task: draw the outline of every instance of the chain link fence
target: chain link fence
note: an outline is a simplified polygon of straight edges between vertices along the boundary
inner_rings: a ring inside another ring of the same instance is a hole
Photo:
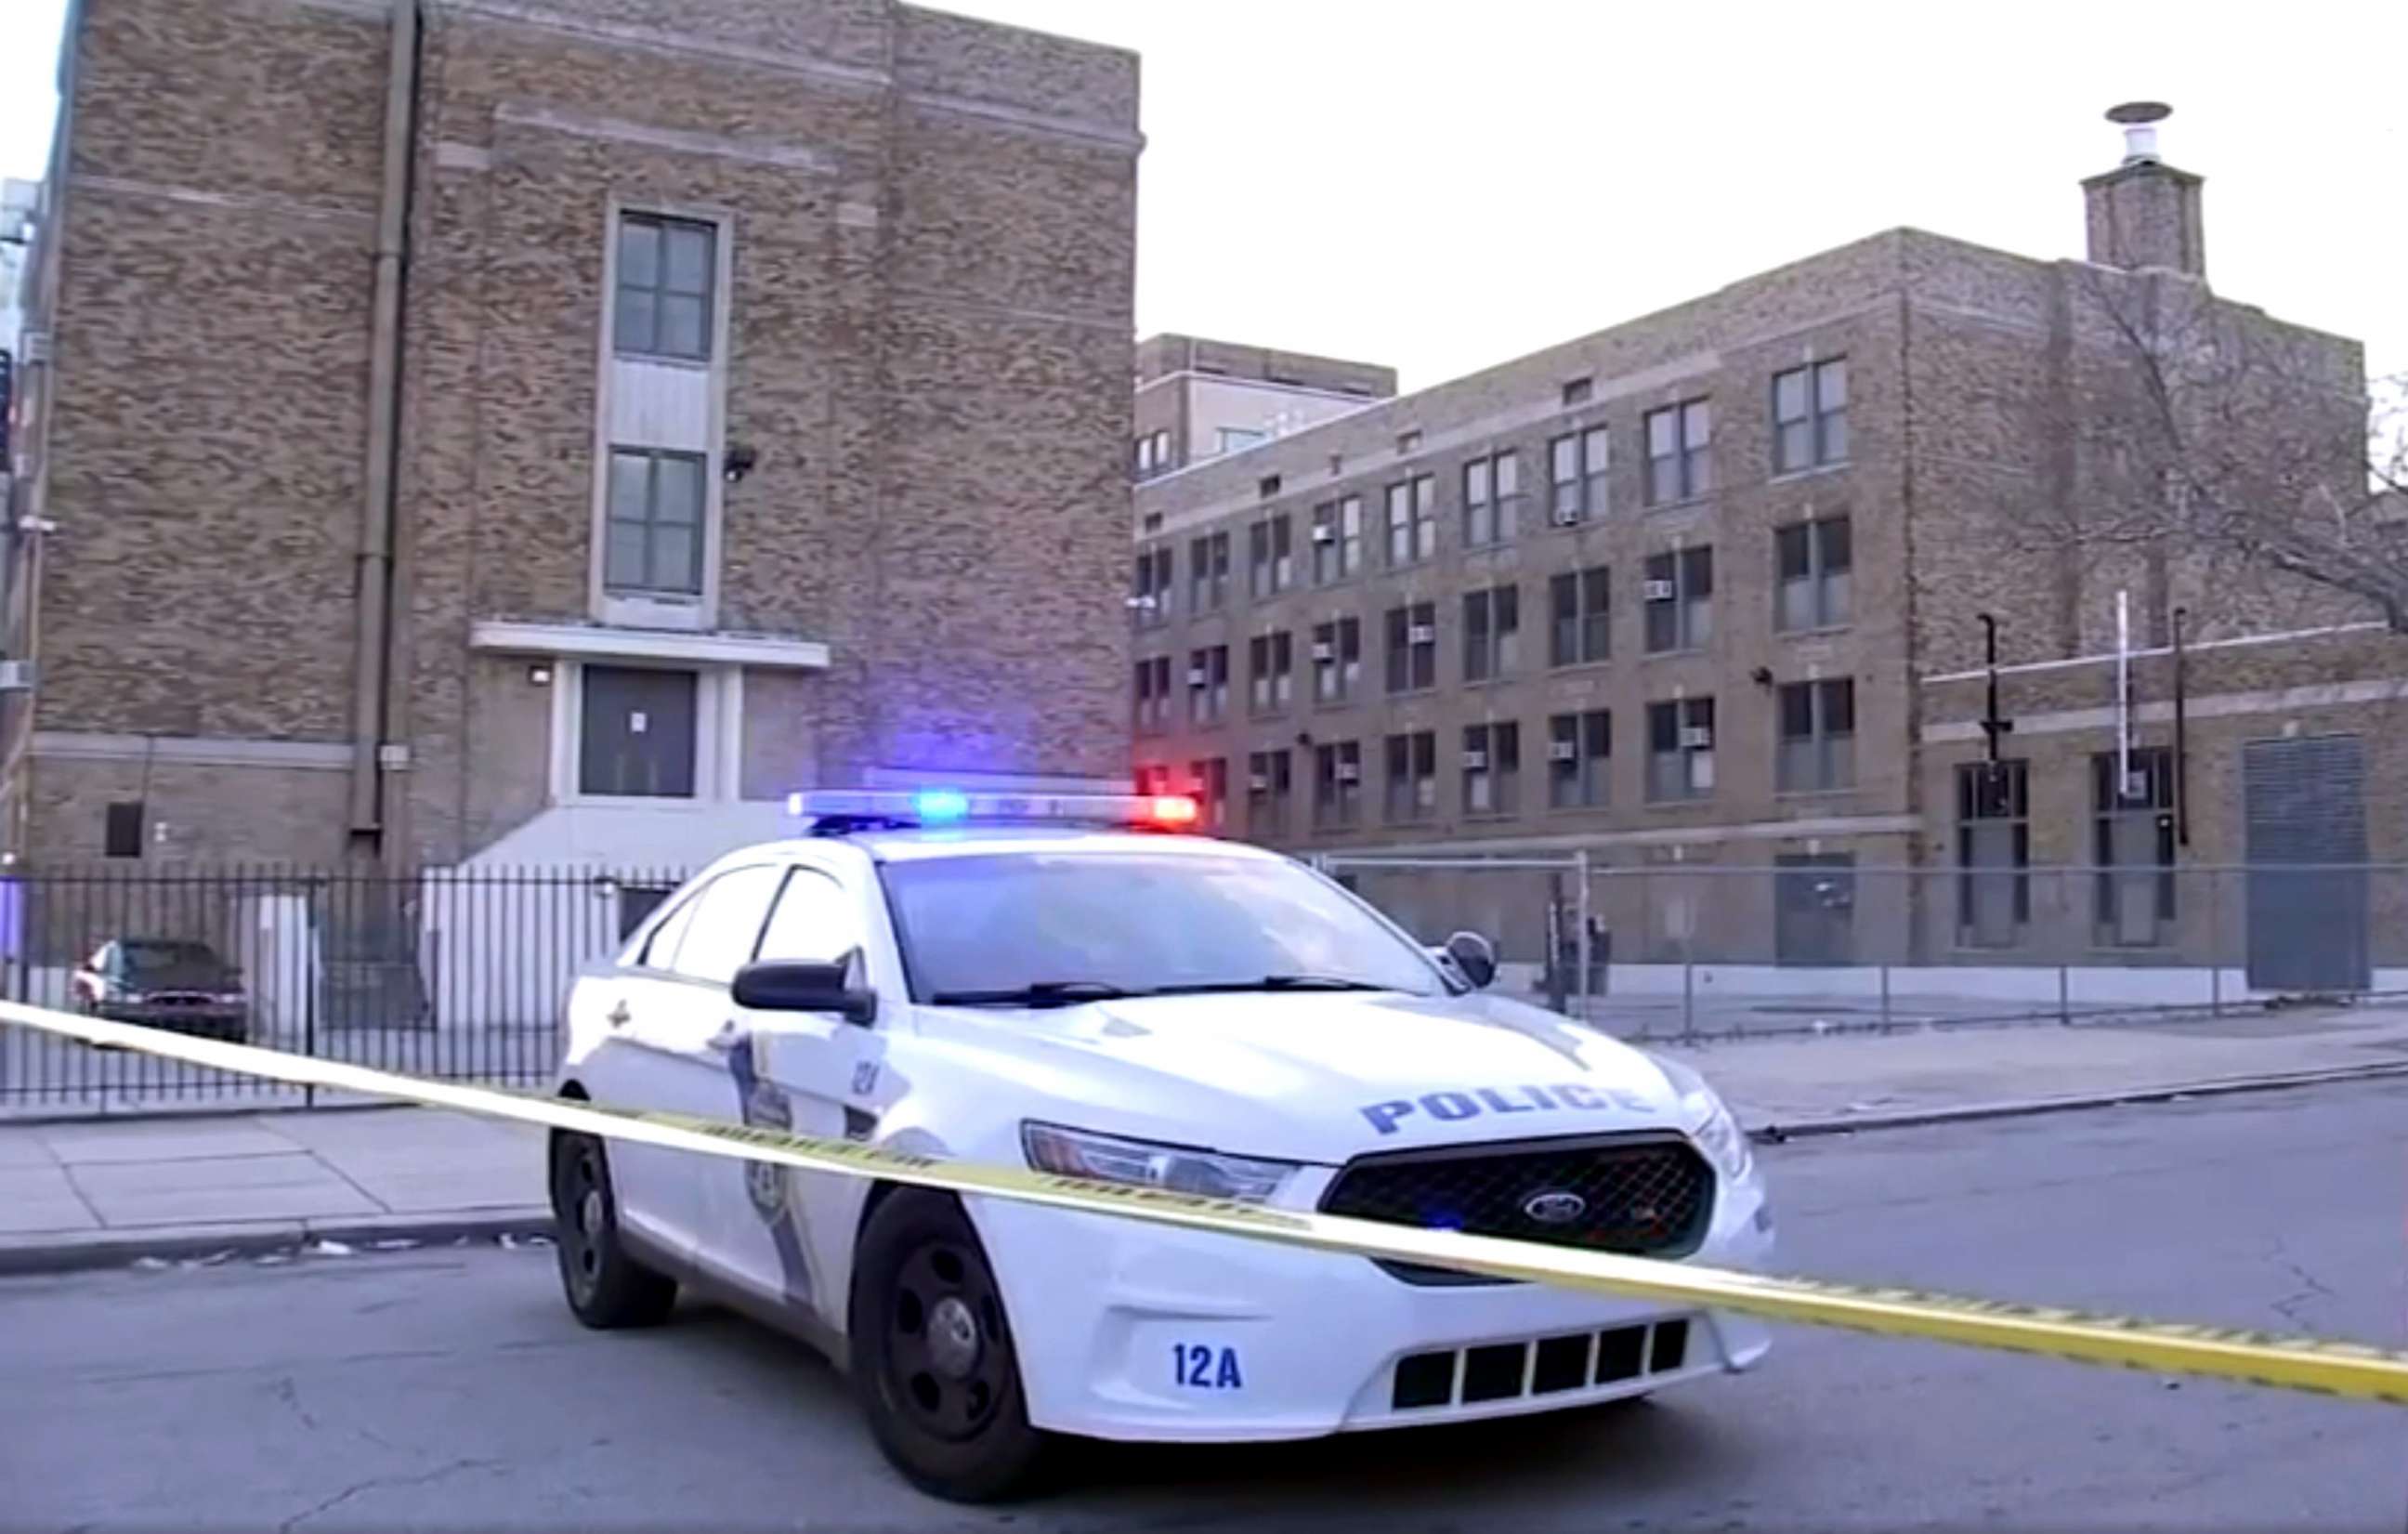
[[[1462,929],[1481,933],[1499,948],[1498,989],[1635,1039],[1800,1034],[1914,1026],[2221,1014],[2237,1009],[2408,996],[2408,865],[1899,867],[1859,866],[1845,854],[1786,857],[1771,864],[1608,863],[1577,853],[1556,858],[1408,858],[1328,853],[1315,863],[1430,944]]]

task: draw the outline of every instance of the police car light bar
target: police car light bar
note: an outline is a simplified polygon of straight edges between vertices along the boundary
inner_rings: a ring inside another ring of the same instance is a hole
[[[1053,823],[1176,830],[1193,828],[1200,814],[1195,799],[1175,795],[1032,795],[964,791],[947,788],[925,788],[911,792],[848,790],[797,792],[787,796],[788,814],[811,820],[816,828],[840,830],[850,827],[921,827],[963,824]]]

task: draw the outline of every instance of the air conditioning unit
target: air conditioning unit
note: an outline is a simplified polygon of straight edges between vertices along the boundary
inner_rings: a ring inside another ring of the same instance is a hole
[[[1268,792],[1271,782],[1268,774],[1257,773],[1250,776],[1249,786],[1252,792],[1259,794]]]
[[[48,364],[52,358],[51,337],[48,331],[27,330],[21,335],[20,343],[21,360],[28,365]]]
[[[1577,760],[1577,748],[1575,742],[1559,740],[1551,742],[1549,750],[1549,757],[1551,761],[1566,762]]]
[[[1483,771],[1486,769],[1488,763],[1487,753],[1484,750],[1471,749],[1464,751],[1462,758],[1462,767],[1468,771]]]
[[[1332,642],[1322,641],[1313,643],[1312,650],[1312,659],[1319,664],[1334,661],[1336,654],[1336,647]]]
[[[1409,631],[1409,639],[1411,643],[1421,644],[1434,642],[1435,631],[1433,626],[1423,624],[1412,625]]]
[[[1650,601],[1669,601],[1674,599],[1677,594],[1675,583],[1668,580],[1649,580],[1644,582],[1644,597]]]
[[[1205,685],[1209,680],[1207,670],[1201,667],[1194,667],[1189,669],[1187,676],[1188,684],[1192,687],[1199,687]]]
[[[1336,537],[1336,529],[1328,525],[1316,525],[1312,532],[1312,540],[1318,545],[1333,542]]]
[[[0,692],[29,691],[36,685],[37,667],[36,662],[31,659],[0,659]]]
[[[1576,525],[1582,521],[1582,515],[1578,508],[1556,508],[1552,514],[1552,520],[1555,526],[1568,527]]]
[[[1335,769],[1336,781],[1342,782],[1354,782],[1358,781],[1360,776],[1359,765],[1348,763],[1340,763]]]
[[[1713,744],[1713,732],[1710,726],[1684,726],[1680,734],[1680,746],[1685,750],[1697,750],[1711,749]]]

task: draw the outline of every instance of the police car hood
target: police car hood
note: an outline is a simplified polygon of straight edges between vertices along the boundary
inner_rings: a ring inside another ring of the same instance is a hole
[[[1422,998],[1390,994],[1247,993],[1120,999],[1047,1011],[933,1010],[929,1022],[982,1053],[996,1050],[999,1072],[1064,1103],[1051,1110],[1082,1127],[1280,1158],[1335,1164],[1368,1151],[1676,1125],[1678,1092],[1649,1056],[1597,1030],[1528,1005],[1492,996]]]

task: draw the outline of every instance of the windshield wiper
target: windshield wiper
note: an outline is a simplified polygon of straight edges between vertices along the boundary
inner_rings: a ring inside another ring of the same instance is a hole
[[[1382,992],[1395,990],[1393,986],[1344,977],[1304,974],[1272,974],[1253,979],[1180,983],[1157,987],[1154,995],[1190,995],[1222,993],[1311,991],[1332,992]]]
[[[1039,982],[1019,987],[944,992],[930,996],[931,1004],[967,1006],[1020,1006],[1033,1008],[1056,1008],[1155,993],[1132,989],[1111,982],[1089,980]]]

